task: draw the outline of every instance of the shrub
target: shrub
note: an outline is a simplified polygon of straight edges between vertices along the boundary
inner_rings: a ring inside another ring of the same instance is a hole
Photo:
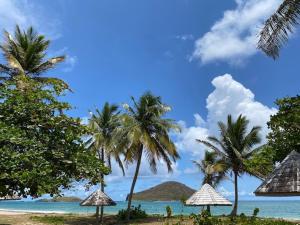
[[[172,208],[170,206],[166,206],[167,219],[168,217],[169,219],[172,215]]]
[[[257,217],[257,216],[259,212],[259,208],[255,208],[253,212],[253,217]]]
[[[146,211],[141,209],[141,205],[138,205],[138,207],[133,207],[132,205],[132,208],[130,210],[130,219],[139,219],[146,218],[147,216],[146,212],[144,212]],[[120,209],[117,215],[117,218],[120,220],[125,220],[127,215],[127,210],[123,209],[121,211]]]

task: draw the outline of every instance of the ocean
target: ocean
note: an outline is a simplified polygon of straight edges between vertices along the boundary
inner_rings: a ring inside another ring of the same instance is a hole
[[[281,218],[292,219],[300,219],[300,200],[293,201],[287,200],[285,201],[239,201],[239,213],[244,213],[247,215],[251,215],[255,207],[260,208],[259,217],[265,217]],[[88,214],[95,213],[95,207],[82,207],[78,204],[80,203],[52,202],[24,201],[0,201],[0,210],[19,211],[57,213],[73,213]],[[165,209],[168,204],[171,207],[174,214],[181,214],[187,215],[193,213],[199,213],[202,207],[188,207],[184,206],[179,202],[174,201],[172,202],[160,202],[138,201],[134,201],[133,205],[137,206],[139,205],[149,214],[167,214]],[[126,201],[119,201],[116,206],[110,207],[105,207],[105,213],[110,214],[116,214],[121,209],[126,209]],[[212,214],[217,215],[227,214],[231,211],[231,207],[227,207],[212,207]]]

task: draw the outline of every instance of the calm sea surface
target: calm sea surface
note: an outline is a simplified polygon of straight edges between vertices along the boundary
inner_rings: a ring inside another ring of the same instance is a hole
[[[254,208],[258,207],[260,209],[259,216],[264,217],[270,217],[294,219],[300,219],[300,200],[294,201],[241,201],[239,204],[239,213],[244,213],[247,215],[251,215]],[[94,207],[83,207],[79,206],[79,203],[49,203],[45,202],[11,201],[0,201],[0,210],[26,211],[35,212],[42,212],[71,213],[80,213],[87,214],[96,212]],[[174,213],[175,214],[182,214],[198,213],[201,208],[199,207],[188,207],[182,206],[181,202],[157,202],[137,201],[133,203],[136,206],[140,204],[142,209],[146,210],[147,214],[165,214],[165,206],[170,205]],[[126,202],[122,201],[117,203],[117,205],[112,207],[105,207],[105,213],[110,214],[116,214],[118,210],[126,208]],[[212,213],[216,215],[228,214],[232,207],[212,207]]]

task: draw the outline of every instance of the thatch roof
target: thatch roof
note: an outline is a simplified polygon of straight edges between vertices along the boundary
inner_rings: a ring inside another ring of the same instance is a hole
[[[209,206],[207,205],[214,206],[230,206],[233,204],[217,192],[215,191],[213,187],[212,187],[208,184],[204,184],[199,191],[195,192],[186,202],[185,204],[188,206]]]
[[[297,151],[292,151],[282,162],[267,178],[254,192],[256,196],[300,196],[300,155]]]
[[[108,196],[99,189],[100,190],[98,190],[94,192],[79,204],[82,206],[113,206],[117,204]]]

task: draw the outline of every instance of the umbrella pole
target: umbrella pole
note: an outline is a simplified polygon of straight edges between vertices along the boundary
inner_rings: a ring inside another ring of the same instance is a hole
[[[99,206],[97,206],[96,209],[96,225],[99,225]]]

